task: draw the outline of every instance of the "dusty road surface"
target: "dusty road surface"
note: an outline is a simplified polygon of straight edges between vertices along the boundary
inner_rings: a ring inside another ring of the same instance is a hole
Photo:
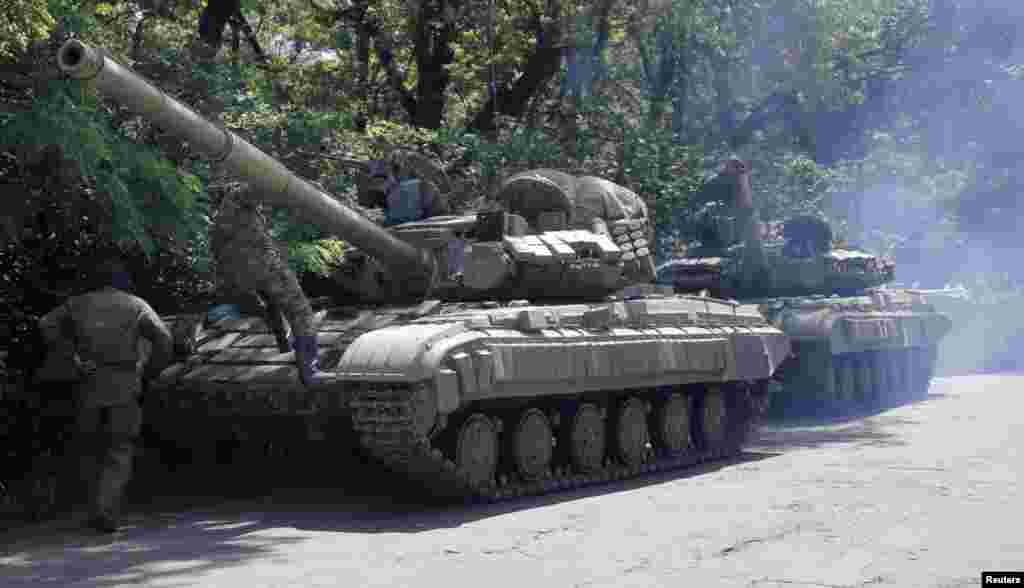
[[[1024,570],[1024,507],[1019,482],[1024,472],[1024,376],[1002,375],[938,379],[927,401],[866,418],[827,424],[771,427],[742,459],[683,475],[665,475],[551,497],[480,507],[431,507],[367,496],[368,489],[290,491],[270,499],[222,503],[213,508],[179,508],[172,514],[150,513],[129,518],[130,527],[113,538],[100,538],[57,525],[30,533],[0,535],[0,586],[187,586],[256,588],[286,586],[398,587],[402,586],[513,587],[797,587],[838,586],[946,587],[979,585],[981,570]]]

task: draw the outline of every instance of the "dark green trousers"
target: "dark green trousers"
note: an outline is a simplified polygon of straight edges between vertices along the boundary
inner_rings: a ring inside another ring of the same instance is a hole
[[[89,503],[95,514],[101,514],[117,518],[120,511],[120,504],[125,486],[131,477],[135,442],[141,429],[142,411],[138,403],[99,407],[85,407],[80,409],[78,427],[80,438],[80,470]]]

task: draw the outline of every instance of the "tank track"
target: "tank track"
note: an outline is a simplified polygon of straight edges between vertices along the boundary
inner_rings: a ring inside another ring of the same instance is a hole
[[[819,414],[844,414],[864,410],[884,409],[896,407],[926,398],[935,373],[937,350],[934,346],[923,348],[902,348],[832,355],[825,348],[796,344],[796,355],[781,365],[777,376],[781,382],[784,393],[775,396],[769,414],[774,417]]]
[[[351,401],[353,424],[364,450],[385,467],[421,485],[436,497],[489,503],[515,498],[540,495],[633,478],[646,474],[689,468],[702,463],[725,459],[738,455],[745,443],[761,421],[768,407],[768,394],[774,382],[764,381],[750,384],[731,384],[734,393],[728,394],[731,418],[724,438],[713,447],[696,439],[682,454],[671,455],[652,440],[643,464],[626,465],[611,457],[611,443],[607,443],[602,467],[585,473],[574,470],[565,458],[555,458],[549,471],[538,479],[526,480],[504,463],[506,457],[503,450],[495,479],[485,483],[474,484],[459,472],[448,447],[461,422],[480,413],[495,421],[504,422],[507,410],[497,408],[460,411],[460,415],[440,422],[430,435],[417,434],[415,393],[407,386],[365,385],[355,392]],[[581,402],[579,398],[558,401],[563,412],[569,404],[571,410]],[[534,405],[526,405],[515,412],[527,411]],[[503,449],[508,445],[501,440],[498,446]],[[559,455],[558,442],[554,454]]]

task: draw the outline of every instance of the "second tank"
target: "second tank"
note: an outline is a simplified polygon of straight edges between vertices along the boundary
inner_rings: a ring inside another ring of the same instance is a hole
[[[914,291],[885,288],[895,275],[895,264],[857,248],[835,247],[831,228],[823,219],[803,215],[769,226],[757,220],[750,183],[750,165],[737,159],[725,163],[717,182],[722,190],[711,197],[692,225],[693,239],[683,255],[657,266],[658,281],[684,293],[702,293],[755,304],[768,319],[792,339],[794,354],[778,372],[783,386],[773,397],[771,412],[778,415],[836,414],[895,405],[924,397],[934,374],[938,345],[950,330],[952,321]]]

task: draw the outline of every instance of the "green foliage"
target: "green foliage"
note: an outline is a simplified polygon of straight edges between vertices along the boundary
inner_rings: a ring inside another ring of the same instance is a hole
[[[290,242],[288,248],[290,267],[299,274],[308,272],[320,276],[327,277],[332,270],[343,258],[348,245],[343,241],[336,239],[318,239],[314,241]]]
[[[286,117],[286,131],[289,144],[293,147],[318,146],[323,143],[325,136],[330,133],[344,129],[350,130],[352,126],[352,117],[348,113],[330,112],[314,112],[302,110],[289,112]]]
[[[678,144],[669,131],[659,130],[653,132],[639,128],[626,130],[624,141],[624,171],[629,180],[630,186],[649,202],[653,202],[653,215],[656,228],[656,256],[660,259],[666,258],[674,240],[680,237],[681,223],[691,212],[688,205],[690,197],[700,186],[700,152],[697,147]]]
[[[46,1],[42,0],[6,0],[0,3],[0,60],[12,58],[19,52],[24,51],[30,43],[45,39],[55,22]]]
[[[900,0],[821,0],[814,2],[787,0],[771,0],[762,5],[762,11],[768,18],[754,30],[764,51],[774,53],[775,57],[762,64],[761,69],[775,90],[795,90],[801,92],[812,104],[833,107],[861,99],[859,84],[845,83],[852,73],[854,78],[871,67],[866,57],[883,49],[881,32],[883,19],[891,16]]]
[[[41,148],[53,144],[60,146],[66,159],[76,162],[82,175],[90,179],[96,191],[110,196],[113,220],[113,241],[138,244],[147,252],[153,252],[159,228],[162,235],[188,242],[201,227],[202,209],[199,198],[202,193],[201,183],[193,174],[178,169],[153,149],[132,141],[113,129],[110,117],[80,85],[58,80],[50,83],[49,91],[34,102],[31,110],[21,115],[8,117],[0,122],[0,145]]]
[[[99,24],[94,15],[106,13],[113,10],[111,4],[102,3],[90,10],[86,3],[79,0],[48,0],[47,4],[49,13],[57,20],[65,31],[78,34],[98,32]]]
[[[765,0],[754,4],[705,0],[654,0],[612,3],[608,48],[593,65],[607,70],[576,81],[590,85],[577,95],[557,96],[558,77],[531,99],[524,120],[500,121],[497,134],[484,138],[462,129],[486,101],[491,80],[501,89],[520,79],[536,43],[533,18],[543,13],[545,2],[521,0],[493,4],[494,12],[470,4],[447,16],[457,22],[453,62],[446,67],[445,127],[429,131],[412,127],[404,105],[373,50],[366,80],[360,79],[353,22],[336,19],[333,2],[288,0],[269,4],[246,0],[241,6],[272,64],[257,66],[245,42],[238,55],[225,48],[216,62],[183,70],[185,40],[194,35],[201,3],[175,3],[172,18],[159,15],[146,20],[141,54],[130,54],[139,64],[161,65],[156,84],[204,112],[215,112],[224,124],[308,179],[328,187],[347,203],[353,191],[351,174],[334,161],[339,158],[365,159],[379,156],[385,144],[426,152],[446,165],[454,180],[483,194],[506,174],[541,165],[612,178],[615,174],[649,203],[654,217],[669,239],[680,218],[689,214],[689,197],[721,156],[729,155],[728,135],[773,94],[799,95],[798,121],[777,119],[754,133],[737,154],[755,163],[754,186],[764,217],[773,218],[826,210],[843,217],[843,199],[891,185],[911,207],[945,206],[967,183],[998,187],[995,177],[979,177],[968,163],[937,162],[923,151],[924,138],[900,142],[882,133],[869,141],[866,158],[825,167],[794,147],[795,127],[814,128],[822,113],[838,114],[866,99],[865,79],[903,72],[887,61],[903,37],[913,47],[956,47],[957,34],[913,27],[928,15],[921,0]],[[208,167],[179,154],[162,154],[141,145],[132,122],[114,130],[108,109],[64,85],[35,101],[31,113],[1,119],[0,142],[41,146],[55,142],[81,166],[89,191],[108,196],[117,241],[163,248],[168,227],[177,241],[196,245],[187,254],[190,266],[205,267],[204,230]],[[122,3],[73,0],[8,0],[0,14],[0,60],[17,53],[33,40],[44,39],[55,23],[127,60],[134,30]],[[390,41],[405,91],[417,91],[416,27],[420,4],[385,0],[369,4],[368,17]],[[325,235],[282,214],[274,216],[275,235],[287,245],[292,265],[300,272],[320,272],[338,251],[323,243]],[[598,2],[564,5],[556,44],[574,43],[583,55],[596,41]],[[355,128],[356,112],[370,116],[365,131]],[[336,60],[305,61],[314,52]],[[1011,77],[1021,68],[1005,63]],[[280,40],[301,42],[282,49]],[[658,67],[675,67],[661,77]],[[910,113],[919,124],[926,116]]]
[[[826,198],[831,200],[839,224],[844,225],[848,236],[880,252],[889,252],[913,233],[943,234],[943,239],[950,238],[948,220],[959,197],[972,181],[973,165],[965,161],[943,161],[933,158],[914,141],[899,141],[890,133],[877,132],[873,134],[869,155],[861,160],[841,162],[828,171]],[[845,219],[850,206],[861,211],[852,219]]]
[[[533,167],[549,166],[563,155],[558,145],[554,142],[541,130],[515,126],[504,136],[501,143],[486,142],[477,134],[463,130],[439,130],[433,138],[436,143],[461,149],[465,160],[479,165],[481,176],[484,180],[497,178],[501,171],[509,168],[522,169]]]
[[[797,215],[820,215],[823,211],[823,201],[829,190],[834,188],[830,183],[833,175],[831,170],[818,164],[806,155],[798,153],[790,153],[771,162],[771,169],[759,170],[757,188],[762,216],[767,220],[778,220]]]

